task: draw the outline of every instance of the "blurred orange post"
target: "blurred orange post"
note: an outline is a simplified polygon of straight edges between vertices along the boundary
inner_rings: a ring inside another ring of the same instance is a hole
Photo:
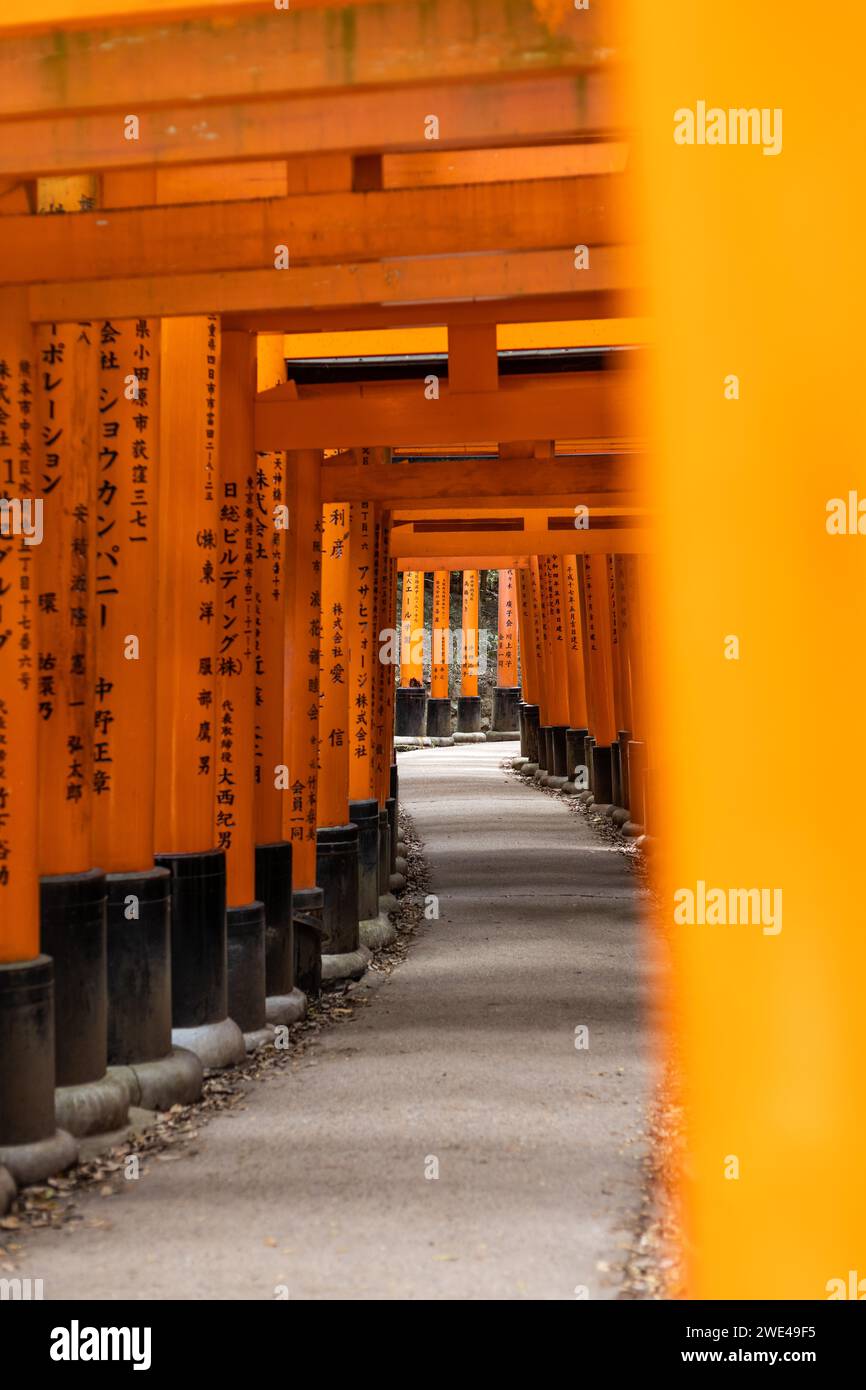
[[[864,127],[862,67],[866,22],[863,6],[835,6],[820,26],[808,0],[762,5],[732,0],[723,9],[673,0],[659,25],[657,8],[631,2],[621,8],[635,62],[631,127],[641,130],[640,195],[632,214],[643,232],[655,314],[655,340],[646,396],[658,538],[652,591],[641,616],[651,612],[652,720],[648,741],[656,761],[660,852],[655,875],[673,961],[672,1025],[681,1066],[687,1147],[681,1177],[687,1261],[686,1295],[697,1299],[862,1299],[866,1226],[862,1127],[866,1103],[862,1003],[866,958],[859,845],[863,838],[866,743],[859,737],[866,680],[864,536],[828,527],[834,502],[863,487],[857,446],[866,433],[862,340],[866,293],[860,236]],[[762,116],[757,139],[722,146],[687,137],[700,102],[731,115],[746,103]],[[817,796],[806,790],[816,759],[798,756],[818,711],[822,768],[835,759],[845,772]],[[843,785],[844,833],[827,817],[836,784]],[[828,61],[816,61],[815,46],[827,43]]]

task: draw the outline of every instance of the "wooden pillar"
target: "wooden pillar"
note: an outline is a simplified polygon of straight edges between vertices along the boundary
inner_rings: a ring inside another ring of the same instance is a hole
[[[291,842],[293,851],[292,873],[295,893],[310,893],[316,886],[316,829],[317,823],[322,553],[321,452],[312,450],[286,454],[286,489],[289,512],[288,617],[285,651],[285,715],[287,723],[284,742],[289,784],[283,795],[283,838]]]
[[[561,557],[560,564],[564,602],[565,606],[569,726],[574,729],[588,728],[587,715],[586,677],[584,660],[577,556]]]
[[[597,801],[602,804],[611,802],[614,792],[612,755],[611,750],[617,734],[614,701],[612,664],[611,615],[608,596],[606,558],[604,554],[587,554],[578,558],[581,594],[581,618],[584,637],[584,655],[587,674],[589,721],[593,742],[590,758],[590,785]]]
[[[40,954],[39,891],[37,860],[37,703],[39,696],[36,554],[44,539],[45,474],[34,407],[36,386],[42,370],[28,316],[26,292],[0,288],[0,495],[9,505],[0,508],[0,751],[0,997],[0,1163],[21,1185],[44,1179],[75,1162],[78,1147],[72,1138],[55,1130],[54,966],[49,956]]]
[[[323,977],[337,978],[353,971],[348,958],[357,956],[359,941],[358,892],[358,829],[349,818],[350,710],[349,612],[351,509],[348,503],[332,502],[324,504],[322,518],[321,651],[321,684],[319,749],[317,881],[323,890]]]
[[[215,810],[222,721],[217,683],[220,630],[221,508],[219,466],[220,384],[220,330],[216,318],[182,317],[163,320],[161,335],[161,371],[158,626],[155,840],[158,861],[172,873],[172,976],[174,1041],[195,1051],[206,1066],[225,1065],[244,1056],[243,1034],[227,1015],[225,853],[217,845]]]
[[[375,537],[374,506],[364,501],[352,505],[350,523],[348,588],[347,592],[348,680],[349,792],[352,800],[368,799],[374,794],[371,751],[374,696],[374,671],[376,647],[373,634],[375,603],[374,585]]]
[[[400,685],[404,688],[423,685],[424,585],[424,572],[405,571],[403,575],[401,631]]]
[[[446,570],[434,571],[433,597],[431,627],[431,679],[430,694],[433,699],[447,699],[449,692],[450,599],[450,572]]]
[[[256,381],[256,344],[248,332],[221,332],[219,392],[219,498],[218,529],[217,706],[216,821],[217,847],[226,854],[228,1001],[229,1015],[240,1026],[249,1046],[265,1038],[265,908],[255,894],[255,787],[256,612],[254,564],[256,487],[253,416]]]
[[[518,630],[515,573],[514,569],[501,569],[498,573],[498,619],[497,684],[493,695],[492,730],[502,732],[516,731],[519,723],[518,708],[520,693],[518,682]]]
[[[478,697],[479,633],[479,584],[480,572],[476,570],[467,570],[463,572],[462,590],[462,626],[463,640],[461,670],[461,696],[472,698]]]
[[[545,629],[539,556],[531,556],[530,561],[530,591],[532,607],[532,623],[535,646],[535,669],[537,681],[537,701],[539,708],[539,727],[543,728],[549,724],[548,693],[548,659],[544,635]]]

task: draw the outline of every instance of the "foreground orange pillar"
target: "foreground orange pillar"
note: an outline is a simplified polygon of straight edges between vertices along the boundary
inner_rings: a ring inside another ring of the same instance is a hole
[[[370,954],[359,943],[358,880],[358,828],[349,819],[350,703],[349,617],[351,507],[345,503],[327,503],[323,506],[321,608],[321,701],[320,705],[317,858],[317,882],[324,892],[322,979],[342,978],[362,971]]]
[[[480,736],[481,724],[481,702],[478,690],[479,660],[479,594],[480,572],[476,570],[464,570],[462,578],[461,631],[461,674],[457,716],[457,732],[461,735]]]
[[[226,871],[224,850],[218,847],[215,817],[222,719],[218,692],[220,577],[222,550],[219,444],[220,404],[220,333],[217,319],[194,317],[163,320],[161,335],[161,368],[158,625],[155,844],[158,862],[172,873],[172,981],[174,1041],[196,1052],[205,1067],[227,1065],[244,1057],[243,1035],[227,1014],[226,932]]]
[[[436,738],[448,738],[451,734],[451,702],[449,697],[450,627],[450,571],[440,570],[433,573],[433,595],[431,619],[431,667],[430,697],[427,703],[427,735]]]
[[[37,851],[37,736],[36,555],[44,529],[44,474],[38,450],[34,398],[39,367],[24,292],[0,288],[0,468],[8,507],[0,505],[0,735],[4,756],[0,763],[0,1164],[20,1183],[42,1180],[75,1161],[78,1148],[70,1136],[56,1131],[53,961],[40,953]],[[8,1190],[3,1185],[0,1210],[4,1211]]]
[[[518,682],[518,631],[515,571],[510,568],[498,571],[498,624],[497,683],[493,696],[493,707],[491,725],[492,731],[509,732],[518,730],[518,706],[520,698],[520,690]]]
[[[110,727],[110,706],[104,699],[95,664],[97,548],[103,550],[101,505],[112,484],[101,475],[97,455],[103,440],[99,429],[98,369],[103,348],[99,323],[44,325],[37,330],[39,369],[36,403],[41,425],[40,465],[45,535],[36,559],[40,737],[39,764],[39,847],[41,871],[41,938],[43,950],[55,960],[56,1113],[60,1127],[80,1134],[124,1125],[129,1107],[125,1089],[107,1077],[107,1005],[104,871],[93,862],[93,801],[112,763],[105,730]]]
[[[660,27],[650,5],[623,6],[635,63],[646,195],[634,216],[645,233],[656,318],[652,406],[652,479],[659,531],[651,605],[654,717],[648,738],[659,778],[659,889],[673,961],[675,1049],[684,1074],[686,1148],[682,1179],[689,1297],[704,1299],[863,1299],[866,1232],[862,1120],[866,1102],[862,994],[866,966],[860,845],[866,830],[866,746],[862,737],[866,610],[863,535],[828,530],[829,506],[864,492],[859,444],[866,430],[861,343],[865,301],[861,240],[851,229],[851,171],[863,165],[862,59],[866,21],[861,5],[832,9],[832,63],[814,63],[815,9],[801,0],[766,8],[731,0],[722,25],[713,7],[673,0]],[[701,95],[726,110],[748,104],[769,117],[768,143],[736,147],[674,143],[674,113]],[[821,767],[843,769],[844,834],[827,821],[832,775],[817,796],[804,793],[803,727],[820,727]],[[766,893],[765,907],[726,914],[699,910],[700,891],[746,892]],[[797,206],[797,246],[833,248],[821,261],[820,280],[799,255],[786,255],[792,206]],[[805,375],[804,354],[817,337],[833,349],[812,355]],[[727,497],[748,498],[748,506],[719,506],[719,479]],[[774,127],[783,148],[767,156]],[[735,257],[736,276],[718,275]]]

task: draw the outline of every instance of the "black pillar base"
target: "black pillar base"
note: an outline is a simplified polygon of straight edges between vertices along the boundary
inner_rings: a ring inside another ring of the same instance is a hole
[[[6,1168],[19,1186],[40,1182],[75,1163],[79,1152],[74,1138],[55,1127],[55,1049],[53,995],[53,962],[46,954],[29,961],[0,964],[0,1166]]]
[[[199,852],[156,855],[155,865],[167,868],[171,875],[171,929],[172,1029],[188,1029],[222,1021],[227,1015],[226,944],[226,890],[225,855],[221,849]]]
[[[99,1080],[106,1073],[107,1057],[106,893],[105,874],[99,869],[76,874],[44,876],[40,881],[41,941],[43,952],[54,960],[55,1073],[57,1086],[75,1086]]]
[[[322,928],[323,894],[321,887],[294,890],[292,902],[294,933],[294,976],[297,987],[309,996],[318,995],[321,987]]]
[[[398,687],[396,693],[395,728],[395,736],[406,737],[424,737],[427,694],[425,687]]]
[[[427,700],[426,723],[427,736],[433,738],[449,738],[452,733],[452,711],[451,700],[447,698],[431,698]]]
[[[355,952],[359,945],[358,881],[358,828],[353,823],[339,826],[322,827],[317,830],[317,883],[323,892],[323,955],[339,955]]]
[[[351,822],[357,826],[358,834],[358,916],[360,921],[377,919],[379,910],[379,809],[377,799],[364,799],[349,801],[349,817]]]
[[[530,764],[538,765],[539,755],[539,730],[540,708],[537,704],[524,703],[523,710],[523,715],[525,738],[525,746],[524,753]]]
[[[618,735],[621,790],[621,798],[619,805],[625,808],[630,808],[629,770],[628,751],[631,734],[629,730],[619,730]]]
[[[264,1039],[266,1022],[265,910],[262,902],[256,901],[245,905],[229,907],[226,912],[228,1013],[244,1034],[247,1048]]]
[[[566,733],[566,745],[567,773],[569,780],[574,786],[577,792],[589,790],[589,774],[585,742],[589,732],[587,728],[567,728]]]
[[[591,779],[591,786],[595,802],[601,805],[613,803],[613,750],[611,745],[599,745],[594,743],[592,750]]]
[[[552,763],[549,759],[549,738],[548,738],[550,726],[538,725],[538,754],[537,761],[539,769],[544,772],[550,772],[552,768]]]
[[[550,754],[552,766],[550,773],[553,777],[560,778],[567,780],[568,774],[566,737],[567,733],[567,726],[550,726],[549,731]]]
[[[287,840],[255,845],[255,897],[263,904],[265,920],[265,948],[266,994],[269,999],[290,995],[295,987],[292,894],[292,845]]]
[[[493,731],[502,732],[518,731],[519,727],[519,717],[518,708],[520,700],[520,687],[495,687],[493,694],[493,701],[491,727]]]
[[[481,696],[458,696],[457,732],[464,733],[476,733],[481,731],[482,708],[481,708]]]
[[[107,901],[108,1065],[125,1066],[165,1058],[171,1051],[172,1014],[170,916],[171,875],[166,868],[158,867],[139,873],[106,875]]]
[[[387,809],[382,807],[379,811],[379,848],[378,871],[378,891],[379,897],[387,895],[390,890],[391,857],[390,834],[390,823]]]

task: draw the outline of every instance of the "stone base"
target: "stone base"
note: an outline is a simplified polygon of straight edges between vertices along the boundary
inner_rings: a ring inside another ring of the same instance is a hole
[[[0,1216],[4,1215],[8,1210],[17,1193],[17,1186],[11,1174],[6,1167],[0,1167]]]
[[[610,818],[615,825],[621,829],[629,820],[629,813],[627,809],[619,808],[615,808]]]
[[[519,741],[520,737],[519,730],[509,731],[503,731],[489,730],[484,735],[485,741],[492,742]]]
[[[453,735],[450,735],[446,737],[431,737],[429,743],[434,747],[454,747],[455,739]]]
[[[243,1033],[237,1024],[229,1017],[216,1022],[187,1028],[173,1028],[172,1033],[172,1042],[174,1046],[187,1049],[195,1053],[205,1069],[219,1069],[239,1064],[246,1056]]]
[[[273,1042],[275,1038],[275,1026],[267,1023],[264,1027],[242,1034],[246,1053],[250,1054],[254,1052],[261,1046]]]
[[[58,1129],[49,1137],[29,1143],[0,1147],[0,1166],[6,1169],[19,1188],[42,1182],[74,1165],[78,1159],[78,1146],[75,1139],[67,1132]]]
[[[480,743],[486,741],[486,735],[482,732],[470,732],[466,733],[456,732],[453,736],[453,741],[455,745],[464,744]]]
[[[398,854],[395,861],[395,872],[405,877],[408,867],[406,858],[401,854],[399,853],[399,849],[403,847],[398,845]]]
[[[396,898],[391,892],[379,896],[379,907],[380,913],[385,913],[386,915],[391,911],[396,910],[398,906],[398,902]]]
[[[599,803],[593,802],[592,807],[592,814],[597,815],[602,818],[607,818],[609,811],[615,809],[611,803]]]
[[[322,954],[322,980],[325,981],[347,979],[347,978],[358,979],[364,974],[371,958],[371,952],[364,944],[355,951],[332,955]]]
[[[397,938],[397,932],[387,915],[383,913],[376,918],[362,920],[359,924],[359,934],[361,945],[365,946],[371,952],[393,943]]]
[[[266,1015],[268,1023],[274,1025],[290,1025],[306,1017],[307,1003],[306,995],[299,988],[294,988],[289,994],[276,996],[267,996],[266,1001]]]
[[[79,1138],[91,1134],[122,1129],[127,1123],[130,1098],[126,1085],[116,1077],[106,1073],[95,1081],[56,1088],[55,1094],[55,1116],[59,1129]]]
[[[645,834],[645,827],[635,822],[627,821],[622,825],[622,834],[626,837],[636,839]]]
[[[389,881],[389,886],[392,893],[396,893],[402,891],[406,885],[405,876],[401,873],[391,873]]]
[[[426,736],[394,736],[394,743],[395,751],[405,751],[433,746],[433,739]]]
[[[166,1110],[175,1104],[191,1105],[200,1098],[203,1080],[202,1061],[190,1050],[179,1048],[173,1048],[165,1057],[133,1065],[109,1067],[108,1075],[116,1079],[127,1088],[130,1106],[149,1110]]]
[[[529,779],[534,779],[535,774],[538,772],[538,764],[531,762],[524,762],[522,766],[519,770],[520,775]]]
[[[559,790],[563,790],[567,782],[567,778],[563,776],[552,776],[548,775],[546,782],[546,786],[552,789]]]

